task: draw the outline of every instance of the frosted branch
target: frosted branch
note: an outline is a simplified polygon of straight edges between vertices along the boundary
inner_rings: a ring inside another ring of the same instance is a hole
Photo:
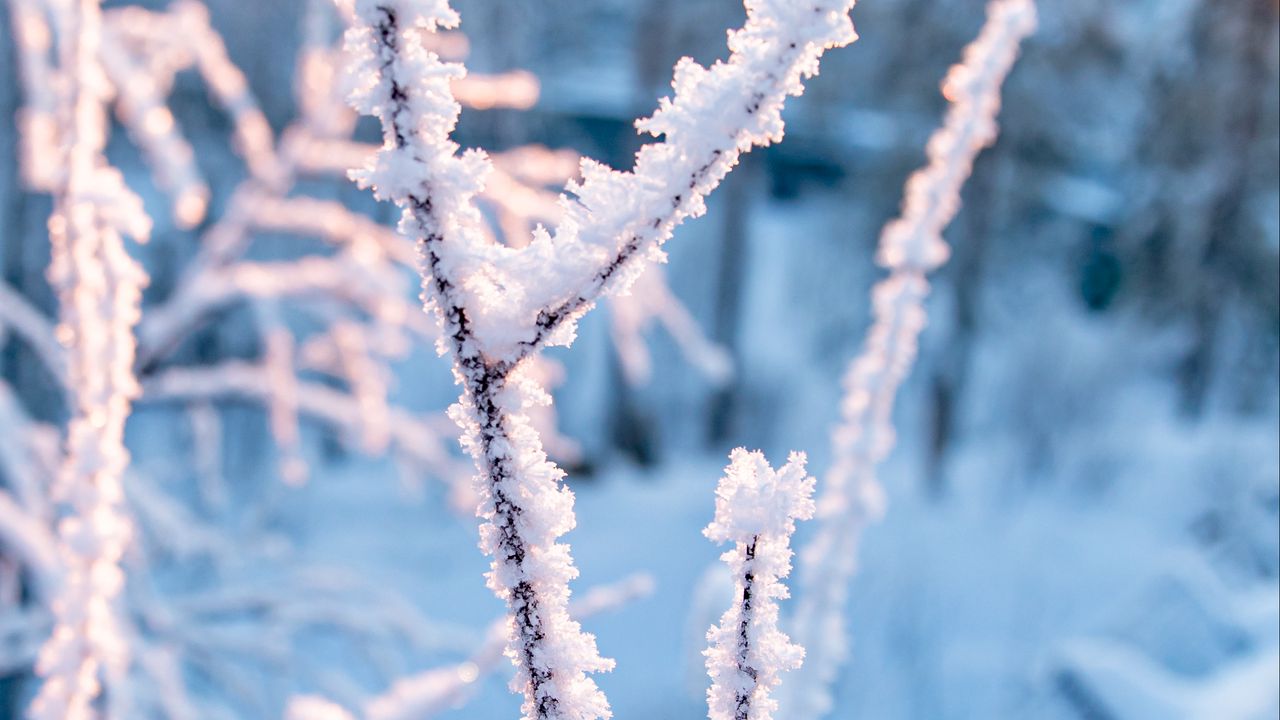
[[[809,652],[807,668],[788,682],[785,706],[788,718],[815,720],[832,710],[831,686],[848,652],[844,619],[848,585],[854,573],[858,546],[863,529],[884,512],[884,492],[876,477],[876,469],[894,446],[892,414],[896,393],[915,361],[918,337],[926,322],[924,303],[929,287],[924,274],[946,261],[949,251],[940,234],[958,210],[961,186],[970,174],[976,154],[995,140],[1000,88],[1016,57],[1020,43],[1035,27],[1035,9],[1031,0],[995,0],[988,5],[988,19],[977,39],[965,49],[962,63],[952,68],[943,84],[944,95],[952,102],[943,124],[927,144],[928,164],[908,180],[901,216],[884,226],[878,258],[891,272],[871,290],[874,318],[859,355],[852,361],[845,375],[841,422],[832,435],[833,463],[825,478],[818,533],[803,551],[798,574],[800,594],[792,631]]]
[[[494,557],[489,586],[506,601],[513,620],[508,650],[518,668],[512,687],[525,695],[524,717],[584,720],[611,716],[605,698],[585,673],[612,668],[567,613],[568,582],[577,575],[567,547],[555,540],[573,527],[572,494],[558,483],[563,473],[549,462],[523,408],[543,392],[519,372],[519,362],[550,342],[568,343],[577,320],[608,286],[625,287],[639,269],[636,258],[658,255],[657,247],[684,218],[702,213],[703,200],[747,149],[782,138],[781,106],[785,96],[801,92],[801,78],[813,74],[824,49],[853,41],[849,0],[807,3],[748,2],[748,25],[730,36],[731,59],[706,70],[686,60],[676,69],[676,96],[639,127],[667,139],[641,150],[634,173],[616,173],[594,163],[583,163],[584,183],[570,185],[580,202],[569,202],[555,236],[540,231],[525,247],[500,246],[486,238],[475,202],[492,167],[478,151],[462,154],[449,138],[460,109],[449,84],[464,71],[424,50],[420,33],[457,25],[458,17],[445,1],[360,0],[355,5],[357,24],[347,35],[354,60],[354,107],[383,121],[384,147],[374,161],[353,176],[382,199],[395,201],[403,211],[400,231],[421,243],[425,294],[436,308],[464,397],[453,413],[483,475],[482,547]]]
[[[208,205],[210,192],[196,165],[194,150],[177,129],[175,118],[166,105],[162,90],[147,68],[140,67],[117,34],[109,29],[102,35],[101,56],[103,67],[116,90],[116,110],[121,121],[155,170],[158,186],[172,196],[172,213],[180,227],[192,227],[203,219]]]
[[[605,698],[585,673],[613,667],[596,653],[593,640],[567,615],[568,581],[576,575],[566,547],[554,540],[572,527],[571,494],[556,484],[562,472],[548,463],[527,417],[520,410],[525,401],[507,385],[509,372],[490,369],[477,344],[458,286],[443,272],[440,248],[446,240],[436,229],[461,223],[478,243],[481,219],[472,203],[487,163],[478,153],[455,159],[456,146],[447,139],[460,109],[449,93],[448,80],[461,74],[461,67],[444,65],[422,48],[418,30],[456,24],[457,17],[446,3],[362,2],[355,7],[360,22],[348,34],[348,48],[365,75],[357,75],[365,85],[355,95],[357,109],[381,117],[386,138],[385,149],[364,176],[366,184],[376,181],[378,197],[395,200],[406,212],[400,228],[408,236],[422,238],[425,262],[424,283],[436,302],[454,355],[455,371],[465,386],[465,403],[455,413],[467,436],[465,440],[487,478],[482,513],[489,522],[482,530],[482,547],[497,558],[489,575],[491,588],[508,603],[511,620],[507,649],[518,669],[512,688],[525,694],[525,718],[579,720],[611,716]],[[429,192],[416,178],[423,174],[433,178]]]
[[[653,324],[661,324],[673,338],[685,359],[717,386],[725,384],[734,374],[729,352],[708,338],[691,314],[670,289],[661,266],[650,266],[641,273],[630,292],[611,298],[611,331],[627,382],[637,386],[647,382],[651,372],[650,354],[644,336]],[[526,245],[537,225],[558,223],[565,210],[558,195],[544,188],[576,177],[580,160],[575,152],[529,145],[490,155],[493,167],[478,198],[493,211],[503,244],[516,248]],[[276,199],[261,196],[253,199],[255,227],[264,230],[275,230],[331,238],[371,236],[398,262],[408,263],[417,254],[410,243],[402,236],[346,209],[338,203],[301,198]],[[287,134],[283,152],[300,172],[318,174],[346,173],[351,167],[365,164],[377,149],[373,146],[341,139],[318,138],[305,132]],[[564,461],[576,456],[566,444],[553,450],[543,437],[551,455]],[[470,108],[467,98],[459,96],[460,104]]]
[[[789,596],[783,580],[791,569],[790,539],[797,521],[813,516],[812,494],[815,480],[805,474],[805,455],[793,452],[783,468],[775,472],[761,453],[738,448],[731,453],[730,462],[717,490],[715,520],[703,531],[712,542],[732,542],[735,546],[721,556],[735,581],[734,603],[707,633],[706,667],[713,683],[707,694],[710,720],[770,720],[777,704],[769,694],[780,683],[780,672],[799,667],[805,652],[778,629],[778,600]]]
[[[118,600],[125,582],[120,563],[132,530],[120,482],[129,457],[123,443],[124,424],[137,388],[132,371],[135,349],[133,326],[137,323],[144,272],[125,250],[122,233],[145,239],[150,226],[139,199],[127,190],[119,173],[107,167],[101,153],[106,139],[102,104],[109,91],[99,60],[101,16],[98,0],[81,0],[64,8],[59,21],[60,48],[69,86],[65,131],[67,173],[50,226],[52,257],[49,275],[59,299],[60,333],[66,334],[71,411],[65,459],[54,493],[68,510],[56,527],[65,575],[52,604],[55,629],[41,650],[35,670],[44,680],[29,713],[36,720],[86,719],[96,698],[105,692],[107,715],[118,718],[127,714],[128,630]]]
[[[197,368],[171,368],[146,380],[141,402],[199,402],[239,397],[269,406],[276,390],[271,381],[271,375],[265,367],[236,361],[225,361],[221,365]],[[428,419],[419,417],[401,408],[392,406],[387,408],[386,430],[391,451],[413,463],[417,467],[450,484],[461,481],[464,471],[449,453],[446,439]],[[319,383],[299,381],[296,387],[296,409],[298,413],[338,430],[343,437],[357,439],[368,433],[357,397]]]
[[[170,300],[150,310],[139,329],[140,354],[144,361],[155,359],[204,317],[231,304],[248,299],[263,300],[320,296],[342,298],[371,317],[395,324],[416,324],[419,315],[402,295],[388,293],[386,288],[402,285],[405,279],[397,274],[389,275],[386,268],[364,265],[356,258],[307,256],[297,260],[265,263],[241,262],[206,272],[200,282],[180,288]]]
[[[988,6],[988,19],[977,38],[963,50],[963,62],[951,68],[942,84],[942,92],[951,103],[942,127],[930,138],[926,146],[927,165],[908,178],[901,215],[884,227],[878,260],[888,268],[926,272],[934,269],[947,259],[949,251],[941,235],[960,207],[960,191],[971,172],[977,154],[995,141],[998,131],[995,119],[1000,109],[1000,89],[1017,56],[1021,41],[1035,29],[1035,6],[1031,0],[994,0]]]

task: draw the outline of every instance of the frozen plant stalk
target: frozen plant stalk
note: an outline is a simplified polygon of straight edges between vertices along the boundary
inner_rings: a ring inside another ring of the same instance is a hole
[[[733,542],[735,546],[720,557],[729,566],[735,585],[734,603],[707,634],[706,666],[713,683],[708,692],[709,720],[771,720],[777,704],[769,694],[780,682],[780,673],[800,667],[805,649],[793,643],[778,627],[778,600],[789,596],[783,580],[791,569],[790,539],[795,529],[795,521],[811,518],[815,509],[812,497],[815,480],[805,473],[805,455],[792,452],[785,467],[775,473],[762,453],[739,448],[732,451],[729,464],[717,490],[715,518],[703,533],[717,543]]]
[[[942,125],[927,142],[928,163],[907,180],[901,216],[884,226],[877,260],[891,272],[871,290],[875,318],[859,355],[852,361],[844,379],[843,418],[832,437],[833,459],[819,507],[819,532],[802,552],[798,576],[800,595],[792,628],[797,639],[808,649],[809,659],[804,670],[788,680],[784,705],[789,720],[816,720],[832,710],[831,687],[848,652],[843,613],[862,530],[883,513],[883,491],[876,477],[876,468],[894,446],[892,411],[896,393],[915,361],[918,337],[927,320],[924,303],[929,287],[926,275],[946,261],[950,251],[941,235],[960,207],[960,192],[978,153],[996,139],[1001,86],[1016,58],[1021,41],[1034,30],[1036,14],[1032,0],[993,0],[988,7],[988,19],[977,39],[965,49],[962,63],[952,67],[943,83],[943,94],[952,103]]]
[[[352,177],[402,208],[400,231],[420,244],[425,297],[442,323],[442,347],[451,354],[464,397],[452,412],[480,471],[482,548],[494,558],[488,584],[507,604],[510,617],[509,654],[517,668],[511,687],[524,695],[523,716],[533,720],[590,720],[611,717],[607,701],[587,673],[610,669],[613,663],[600,657],[593,641],[568,615],[569,582],[577,575],[567,546],[556,540],[575,525],[572,493],[559,484],[564,472],[548,461],[527,409],[547,396],[524,366],[544,346],[571,342],[577,321],[604,293],[625,290],[681,221],[705,212],[704,200],[748,149],[782,139],[781,108],[787,95],[799,95],[825,49],[850,43],[855,37],[847,15],[853,0],[747,0],[747,25],[729,34],[730,59],[706,69],[687,59],[676,66],[674,98],[664,99],[656,114],[637,126],[665,140],[644,146],[632,172],[616,172],[598,163],[583,162],[583,183],[570,186],[577,200],[564,199],[564,216],[553,233],[539,229],[528,243],[500,245],[488,238],[475,200],[493,166],[480,151],[460,154],[450,137],[460,109],[449,84],[464,71],[424,50],[422,33],[458,24],[458,16],[445,0],[355,0],[356,23],[346,38],[353,61],[353,105],[383,122],[384,146],[371,163]]]
[[[606,699],[586,673],[611,669],[613,663],[600,657],[593,641],[568,614],[569,582],[576,575],[567,546],[555,541],[573,526],[572,495],[558,484],[562,472],[548,461],[524,410],[525,395],[507,363],[498,368],[482,351],[462,285],[465,268],[450,267],[446,244],[478,243],[482,220],[474,203],[489,164],[478,152],[455,158],[456,146],[448,138],[460,109],[450,92],[449,81],[463,73],[460,66],[441,62],[421,46],[420,31],[456,25],[458,18],[446,2],[362,1],[356,3],[357,23],[348,36],[348,50],[365,72],[357,78],[369,81],[352,95],[358,110],[380,117],[384,130],[384,148],[360,178],[362,183],[375,186],[379,198],[395,200],[404,210],[400,228],[405,235],[420,240],[424,264],[424,294],[435,303],[454,362],[455,374],[464,388],[464,400],[452,411],[484,476],[482,547],[495,557],[488,584],[507,603],[510,621],[508,651],[518,669],[512,687],[524,694],[523,716],[537,719],[589,720],[610,715]]]
[[[138,320],[141,287],[147,276],[124,248],[122,232],[142,240],[150,229],[139,199],[127,191],[119,173],[106,165],[101,151],[106,137],[102,102],[109,92],[98,58],[101,26],[100,0],[78,0],[64,7],[57,22],[68,86],[65,111],[66,173],[49,226],[52,246],[50,281],[58,292],[60,323],[56,336],[68,349],[68,378],[72,404],[65,459],[54,495],[67,507],[56,528],[64,574],[53,601],[54,631],[39,653],[36,670],[44,681],[30,711],[33,720],[87,720],[93,717],[128,718],[125,682],[129,666],[129,649],[119,599],[125,579],[119,563],[132,533],[120,479],[129,459],[123,443],[124,426],[137,388],[132,368],[135,351],[133,328]]]

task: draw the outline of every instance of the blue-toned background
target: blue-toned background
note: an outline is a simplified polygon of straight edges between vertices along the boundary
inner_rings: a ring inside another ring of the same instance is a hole
[[[1039,25],[1005,86],[999,142],[980,157],[948,237],[954,257],[936,276],[919,358],[897,404],[898,445],[882,472],[889,512],[865,537],[849,609],[853,655],[838,681],[836,719],[1252,720],[1276,716],[1280,553],[1280,267],[1280,34],[1274,0],[1044,0]],[[690,720],[704,716],[701,635],[723,608],[712,568],[719,551],[701,536],[730,447],[761,447],[775,462],[804,449],[818,477],[827,469],[843,369],[859,348],[868,320],[875,244],[945,107],[938,83],[984,20],[980,0],[864,0],[852,12],[861,40],[828,56],[803,97],[788,105],[786,141],[749,155],[711,199],[707,216],[680,227],[670,245],[669,284],[708,336],[731,351],[735,375],[719,387],[691,365],[661,329],[649,336],[654,374],[639,386],[625,382],[605,311],[589,316],[574,347],[552,353],[567,369],[556,395],[560,427],[584,452],[567,470],[578,501],[578,528],[567,536],[582,572],[575,589],[646,571],[657,581],[653,596],[583,622],[618,668],[599,679],[620,720]],[[393,463],[353,454],[321,427],[303,433],[312,479],[302,488],[281,485],[262,407],[227,406],[221,464],[237,510],[268,518],[259,524],[288,557],[347,567],[464,636],[450,647],[395,660],[403,674],[459,659],[503,607],[484,586],[472,520],[452,512],[437,484],[406,493]],[[538,76],[542,95],[531,110],[466,110],[457,136],[462,144],[504,149],[528,143],[570,148],[624,168],[641,141],[631,127],[669,87],[671,65],[684,54],[706,63],[724,55],[724,30],[740,25],[744,11],[732,0],[458,0],[476,73],[523,68]],[[21,187],[15,113],[22,102],[8,14],[0,11],[0,276],[51,315],[54,298],[44,279],[50,198]],[[302,2],[207,0],[213,23],[277,132],[297,114],[294,79]],[[157,220],[151,244],[136,250],[152,274],[146,304],[164,301],[207,226],[177,230],[143,160],[118,127],[107,152]],[[245,169],[229,147],[230,124],[189,72],[178,77],[169,104],[212,188],[211,215],[218,218]],[[365,656],[317,635],[291,649],[326,669],[315,675],[286,659],[255,672],[269,687],[244,718],[280,718],[280,699],[343,677],[352,698],[383,691]],[[172,408],[139,409],[129,429],[137,469],[178,485],[192,481],[185,436]],[[399,369],[395,400],[413,409],[443,409],[456,394],[443,361],[424,345]],[[50,380],[17,342],[0,350],[0,373],[41,421],[62,417]],[[181,356],[191,363],[256,354],[248,313],[229,312],[194,338]],[[500,672],[448,718],[516,718],[518,702]],[[308,194],[337,199],[389,225],[392,213],[343,179],[310,182]],[[27,670],[0,677],[0,717],[14,717],[32,688]],[[166,583],[200,585],[202,570],[172,564]],[[233,693],[222,680],[192,672],[198,693]],[[357,137],[374,142],[377,128],[361,123]]]

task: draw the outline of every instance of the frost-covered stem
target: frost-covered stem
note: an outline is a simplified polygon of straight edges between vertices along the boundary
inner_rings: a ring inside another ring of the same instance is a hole
[[[800,594],[792,632],[810,653],[806,669],[788,682],[784,705],[788,719],[815,720],[832,710],[831,687],[848,652],[843,614],[850,580],[854,574],[859,541],[864,528],[883,514],[884,494],[875,472],[894,445],[892,414],[896,394],[915,361],[918,337],[926,322],[924,303],[929,289],[926,274],[945,262],[950,252],[941,234],[959,209],[961,189],[979,152],[996,139],[1001,86],[1016,58],[1021,41],[1035,29],[1035,8],[1032,0],[993,0],[988,7],[988,19],[977,39],[965,49],[962,63],[952,67],[943,84],[944,95],[952,102],[943,125],[927,144],[928,164],[908,179],[901,216],[884,226],[877,260],[890,269],[890,275],[872,288],[874,320],[859,355],[851,363],[845,377],[841,422],[832,435],[833,464],[825,479],[818,533],[802,552],[798,574]]]
[[[686,57],[675,68],[675,99],[664,98],[657,114],[636,124],[640,130],[666,139],[643,147],[631,173],[617,173],[595,163],[583,162],[583,184],[571,186],[581,202],[568,205],[565,219],[556,227],[554,242],[609,248],[611,256],[566,297],[548,304],[538,312],[532,336],[520,342],[516,361],[569,330],[603,293],[625,290],[640,272],[638,258],[662,259],[660,247],[684,220],[705,213],[705,197],[714,190],[746,151],[782,140],[783,124],[780,114],[786,97],[803,93],[802,79],[817,73],[819,58],[828,49],[845,45],[857,38],[847,16],[854,0],[810,0],[806,2],[746,0],[747,24],[729,35],[730,59],[706,69]]]
[[[119,33],[108,27],[102,36],[101,53],[102,64],[116,90],[116,110],[131,137],[155,169],[158,185],[173,197],[172,215],[181,227],[189,228],[203,220],[211,193],[196,164],[194,151],[178,130],[174,116],[165,103],[159,83],[128,51]]]
[[[139,200],[127,192],[119,174],[106,166],[101,154],[105,139],[103,100],[108,91],[99,62],[101,16],[98,0],[82,0],[67,7],[59,23],[64,68],[68,79],[67,113],[64,128],[67,173],[50,226],[52,257],[49,275],[59,297],[60,337],[68,347],[68,372],[72,415],[67,433],[65,458],[54,496],[67,507],[56,528],[65,575],[52,604],[56,627],[38,657],[36,672],[45,679],[29,713],[36,720],[91,718],[96,698],[105,694],[104,713],[113,718],[126,714],[124,679],[129,665],[129,647],[118,600],[125,580],[120,561],[132,531],[120,479],[129,459],[123,443],[124,426],[137,388],[132,372],[134,352],[133,328],[139,317],[140,290],[146,275],[124,250],[122,231],[141,238],[150,230]]]
[[[216,366],[167,369],[148,378],[140,402],[163,403],[197,403],[238,398],[270,405],[277,390],[272,381],[273,375],[266,367],[235,361],[226,361]],[[447,478],[461,473],[461,467],[456,470],[446,444],[448,439],[427,421],[399,407],[388,407],[386,425],[390,445],[396,453],[423,467],[427,467]],[[358,437],[365,431],[362,410],[356,397],[318,382],[297,381],[295,390],[296,410],[300,415],[333,428],[345,437]]]
[[[811,498],[815,480],[805,474],[805,455],[793,452],[783,468],[775,472],[761,453],[738,448],[731,453],[730,463],[717,490],[715,518],[703,533],[714,542],[734,542],[734,547],[722,555],[735,580],[735,603],[723,614],[720,624],[708,630],[709,646],[705,653],[707,670],[713,682],[708,692],[709,720],[770,720],[777,704],[769,695],[780,682],[780,673],[800,666],[805,651],[778,629],[778,600],[789,596],[782,579],[790,572],[790,541],[797,520],[811,518],[815,507]]]
[[[743,569],[741,577],[736,584],[741,587],[736,644],[735,665],[740,677],[748,678],[749,683],[733,688],[734,704],[734,720],[750,720],[752,699],[759,684],[760,672],[753,664],[753,649],[751,638],[751,629],[753,617],[753,594],[755,590],[755,576],[754,565],[757,546],[760,540],[760,535],[753,535],[749,541],[741,548]]]
[[[476,680],[499,669],[505,643],[505,620],[492,625],[482,646],[472,653],[462,666],[432,670],[400,680],[387,691],[365,704],[364,720],[426,720],[456,708],[472,693],[478,689]],[[634,575],[616,583],[590,588],[570,604],[570,613],[576,620],[614,610],[634,600],[652,593],[654,580],[646,575]]]
[[[548,590],[541,587],[526,565],[533,547],[519,523],[523,514],[533,514],[518,495],[520,465],[513,452],[513,437],[531,432],[525,417],[510,413],[506,406],[514,399],[507,391],[508,369],[494,367],[484,360],[470,340],[465,309],[448,301],[450,285],[442,276],[433,274],[436,296],[442,310],[453,322],[449,337],[452,342],[456,362],[464,377],[466,410],[478,427],[478,437],[472,439],[487,477],[492,513],[490,532],[496,532],[497,554],[507,567],[494,569],[495,577],[502,569],[510,578],[501,585],[514,621],[521,666],[528,673],[527,702],[533,706],[533,718],[561,718],[560,700],[551,683],[561,669],[539,660],[548,630],[542,616]],[[426,242],[425,248],[431,268],[438,268],[439,258]],[[415,215],[421,222],[427,219],[419,208]],[[551,603],[563,603],[563,599],[552,597]],[[555,613],[560,609],[554,606],[545,610]],[[564,572],[576,573],[570,566]]]
[[[848,583],[855,570],[857,543],[864,528],[883,513],[883,490],[875,478],[875,466],[893,445],[891,415],[895,393],[915,358],[917,336],[925,321],[922,302],[927,292],[927,284],[919,273],[896,273],[873,289],[876,317],[862,352],[851,364],[845,376],[842,421],[833,434],[833,464],[824,479],[826,486],[820,503],[818,532],[800,554],[797,588],[799,597],[792,625],[792,633],[808,651],[806,668],[787,681],[784,702],[789,718],[819,718],[831,709],[830,687],[847,652],[844,619]]]
[[[448,83],[463,72],[423,50],[421,32],[457,25],[458,17],[444,0],[358,0],[348,46],[355,60],[356,108],[382,119],[385,146],[373,162],[353,177],[402,207],[401,232],[418,240],[423,260],[424,296],[435,306],[464,396],[454,412],[482,474],[482,548],[495,556],[488,582],[508,606],[513,626],[509,652],[518,667],[513,686],[525,695],[525,718],[587,719],[610,716],[606,700],[585,673],[611,667],[567,613],[568,582],[577,575],[566,546],[555,541],[574,525],[571,493],[557,483],[564,474],[548,461],[524,408],[543,394],[522,369],[522,362],[550,342],[567,342],[577,320],[607,288],[623,289],[641,268],[635,259],[652,255],[682,219],[703,212],[703,197],[721,181],[743,151],[782,137],[781,108],[784,96],[801,92],[800,78],[813,74],[822,51],[854,39],[847,15],[851,0],[816,2],[747,2],[748,26],[730,35],[731,60],[707,70],[687,60],[677,68],[676,96],[639,127],[668,139],[648,146],[638,155],[634,174],[614,173],[597,164],[584,163],[584,184],[572,186],[581,202],[569,205],[554,238],[542,232],[522,247],[503,247],[486,241],[475,203],[491,165],[479,152],[459,156],[449,137],[460,109]]]
[[[463,404],[454,410],[469,435],[469,444],[486,479],[488,524],[482,541],[496,557],[489,584],[507,603],[512,626],[509,647],[519,669],[515,682],[525,694],[524,716],[536,719],[609,717],[606,701],[584,671],[610,668],[612,664],[598,657],[592,640],[567,616],[568,582],[575,574],[565,546],[556,544],[553,539],[569,529],[552,506],[540,507],[537,502],[571,501],[566,491],[556,486],[557,472],[545,460],[527,420],[518,410],[523,401],[508,385],[513,366],[488,362],[474,338],[469,314],[442,259],[443,229],[448,223],[433,203],[430,185],[424,181],[422,188],[402,190],[395,199],[406,211],[401,227],[420,240],[426,293],[435,301],[464,391]],[[414,44],[410,36],[420,25],[434,26],[441,19],[424,11],[389,2],[385,4],[363,3],[356,9],[367,26],[385,95],[377,99],[386,137],[386,153],[429,151],[417,129],[424,120],[413,104],[435,99],[418,97],[422,80],[406,70],[415,62],[441,73],[451,71]],[[522,471],[542,474],[521,484]],[[532,500],[521,496],[526,487],[535,491]],[[517,460],[516,448],[526,451],[526,457]],[[562,652],[565,645],[577,647],[575,652]],[[447,100],[456,118],[456,104]],[[433,10],[448,11],[447,4]]]
[[[941,235],[959,209],[961,188],[971,172],[977,153],[994,142],[998,132],[996,117],[1000,108],[1000,89],[1017,56],[1021,41],[1034,30],[1037,21],[1033,0],[992,0],[988,6],[988,18],[977,38],[964,49],[961,63],[951,68],[942,84],[942,92],[951,103],[943,124],[927,142],[928,164],[908,178],[901,215],[884,227],[878,258],[880,263],[894,270],[931,271],[946,261],[950,253]]]
[[[478,681],[500,668],[506,643],[506,617],[491,624],[482,643],[460,664],[434,668],[397,679],[385,692],[353,705],[360,706],[360,712],[353,712],[329,700],[315,696],[300,696],[291,699],[284,720],[393,720],[427,720],[458,709],[483,686]],[[650,595],[654,586],[652,577],[638,573],[613,584],[590,588],[570,604],[570,615],[579,619],[617,609],[636,599]]]

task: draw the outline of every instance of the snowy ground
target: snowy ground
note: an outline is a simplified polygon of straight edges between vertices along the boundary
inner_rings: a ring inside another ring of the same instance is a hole
[[[1131,708],[1116,718],[1274,718],[1276,691],[1258,678],[1275,664],[1275,590],[1216,595],[1204,585],[1208,569],[1170,513],[1144,513],[1141,507],[1177,481],[1156,476],[1098,501],[1051,490],[1022,501],[986,503],[974,492],[944,503],[917,499],[898,482],[907,464],[898,462],[886,472],[892,504],[885,521],[868,534],[851,607],[855,657],[840,681],[837,717],[905,718],[1088,718],[1091,707]],[[699,581],[719,553],[700,533],[713,511],[713,491],[724,460],[710,456],[644,471],[621,466],[576,486],[579,527],[568,536],[582,572],[577,591],[642,570],[656,579],[653,596],[584,623],[619,669],[599,679],[619,719],[688,720],[705,717],[695,645],[720,608],[698,608]],[[481,581],[486,562],[474,547],[473,528],[430,503],[405,503],[391,486],[371,473],[350,472],[326,480],[318,487],[307,522],[316,532],[305,546],[316,559],[339,557],[361,565],[377,581],[404,591],[439,619],[479,628],[502,611]],[[517,701],[504,687],[504,678],[491,677],[473,700],[447,717],[482,719],[515,716]],[[1217,606],[1253,597],[1262,625],[1250,627],[1239,610]],[[1197,705],[1202,683],[1237,704],[1212,703],[1210,715]],[[1161,681],[1188,695],[1163,716],[1157,708],[1171,696]],[[1220,687],[1231,678],[1214,674],[1234,662],[1240,664],[1239,687]],[[1248,455],[1249,442],[1238,442],[1238,452]]]

